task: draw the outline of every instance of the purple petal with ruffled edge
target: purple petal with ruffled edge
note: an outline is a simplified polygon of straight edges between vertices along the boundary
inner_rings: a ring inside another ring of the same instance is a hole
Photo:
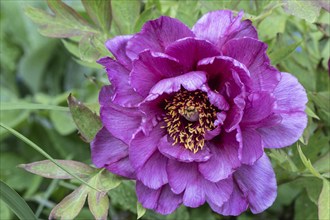
[[[146,162],[154,153],[157,149],[158,142],[159,142],[161,138],[165,135],[165,130],[160,128],[160,124],[154,128],[149,134],[150,135],[146,135],[141,131],[136,134],[131,142],[129,150],[130,159],[133,167],[136,169],[140,169]]]
[[[141,168],[136,171],[137,179],[141,181],[144,185],[152,189],[157,189],[164,185],[164,184],[168,183],[168,181],[166,169],[168,159],[164,156],[157,150],[151,155]]]
[[[111,101],[116,104],[126,107],[130,107],[135,106],[140,102],[142,101],[142,96],[136,93],[133,89],[129,84],[129,72],[126,68],[116,61],[115,61],[108,57],[99,60],[98,62],[104,66],[105,66],[108,76],[109,80],[112,84],[112,88],[113,92],[110,93],[112,94],[107,94],[107,96],[111,97]]]
[[[277,100],[277,105],[275,109],[275,113],[281,116],[282,120],[279,124],[269,127],[263,127],[257,129],[261,136],[266,148],[279,148],[288,146],[292,144],[299,139],[307,125],[307,116],[305,112],[305,106],[308,100],[305,90],[298,81],[295,77],[290,74],[286,73],[282,73],[282,77],[280,82],[274,91],[274,95]]]
[[[245,165],[241,167],[234,173],[234,177],[241,191],[247,198],[251,211],[255,214],[259,213],[263,211],[272,205],[276,197],[277,193],[277,188],[275,175],[271,163],[265,153],[264,155],[251,166]]]
[[[141,53],[138,59],[133,62],[133,68],[130,74],[130,78],[131,86],[140,94],[145,97],[148,95],[150,90],[156,83],[165,78],[175,77],[183,72],[181,65],[174,59],[165,54],[159,53],[153,53],[148,50]]]
[[[136,191],[138,200],[145,208],[152,209],[163,215],[167,215],[173,212],[182,202],[182,195],[177,195],[172,192],[168,184],[163,186],[160,188],[156,190],[151,189],[145,186],[140,181],[136,181]]]
[[[242,11],[234,18],[232,11],[226,10],[220,10],[216,11],[210,12],[201,17],[196,23],[192,29],[198,38],[204,39],[209,41],[217,46],[217,48],[221,49],[222,45],[227,41],[234,38],[243,37],[257,37],[256,31],[255,31],[250,22],[244,22],[244,23],[240,21],[243,15]]]
[[[233,192],[230,197],[228,201],[225,202],[222,206],[218,206],[210,201],[208,202],[212,210],[222,215],[229,216],[237,216],[241,214],[242,212],[246,211],[248,207],[248,203],[246,198],[242,193],[235,182],[234,180],[233,184],[234,188],[233,187]]]
[[[127,45],[127,55],[133,60],[137,58],[139,53],[147,49],[156,52],[164,52],[164,50],[168,45],[177,40],[187,37],[193,37],[195,36],[191,30],[184,24],[180,21],[176,19],[164,16],[158,18],[158,19],[146,22],[142,28],[141,32],[134,35]]]
[[[221,54],[214,45],[207,41],[199,39],[191,38],[185,38],[177,41],[173,43],[166,48],[165,53],[172,57],[178,59],[179,63],[183,65],[186,72],[195,70],[198,61],[204,58],[217,56]]]
[[[204,148],[195,153],[187,149],[183,146],[179,144],[173,145],[175,146],[172,145],[173,141],[168,139],[167,135],[163,137],[162,137],[158,145],[158,148],[161,153],[167,157],[171,159],[174,159],[183,162],[201,162],[209,160],[211,156],[210,150],[205,145]]]
[[[241,125],[239,126],[243,127],[247,126],[248,127],[258,127],[259,122],[260,123],[265,123],[265,119],[274,113],[273,112],[276,103],[276,99],[272,94],[265,92],[258,92],[250,94],[247,98],[246,105],[243,116]]]
[[[240,165],[240,161],[238,159],[238,152],[239,144],[236,140],[236,132],[231,132],[233,133],[226,134],[220,137],[221,141],[217,140],[207,143],[212,153],[212,157],[207,161],[203,163],[199,163],[198,169],[205,178],[210,181],[215,182],[228,178]]]
[[[110,171],[116,174],[129,178],[135,178],[134,170],[128,160],[128,145],[116,138],[111,135],[104,126],[97,134],[94,139],[91,143],[91,151],[92,159],[93,163],[96,167],[101,168],[105,167]]]
[[[127,56],[126,51],[126,46],[129,39],[131,39],[132,35],[121,35],[123,36],[118,36],[106,41],[106,44],[105,44],[108,49],[114,56],[118,62],[124,66],[129,70],[131,70],[131,63],[132,63],[131,59]]]
[[[141,125],[141,113],[136,110],[138,109],[132,108],[126,108],[116,105],[112,103],[107,103],[107,105],[101,106],[100,112],[100,116],[103,124],[112,135],[117,138],[121,140],[127,144],[129,144],[134,135],[139,129]]]
[[[239,149],[239,158],[243,164],[246,164],[251,165],[256,161],[263,155],[264,149],[264,145],[262,141],[261,135],[256,131],[254,129],[248,128],[242,128],[242,132],[239,128],[238,130],[239,134],[241,132],[239,136],[243,139],[241,141],[241,145]]]
[[[206,83],[207,78],[206,77],[206,73],[202,71],[194,71],[179,76],[170,78],[164,79],[160,81],[155,85],[154,85],[150,91],[150,95],[148,96],[146,100],[153,100],[164,93],[168,94],[179,91],[182,85],[185,89],[189,91],[193,91],[201,88],[204,83]]]
[[[273,91],[279,82],[280,78],[280,72],[276,69],[270,65],[269,59],[266,53],[267,48],[267,44],[252,38],[242,38],[240,39],[235,39],[228,42],[224,45],[223,50],[224,55],[231,57],[237,60],[245,65],[249,71],[251,75],[251,79],[253,82],[253,91]]]

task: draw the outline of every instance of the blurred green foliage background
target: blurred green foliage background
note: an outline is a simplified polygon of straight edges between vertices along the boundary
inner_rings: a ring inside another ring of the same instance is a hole
[[[74,9],[77,14],[68,13],[58,1],[50,1],[49,7],[45,1],[2,0],[1,4],[0,27],[1,46],[0,61],[1,69],[0,108],[1,123],[17,130],[40,146],[55,159],[70,159],[91,164],[89,145],[80,138],[69,111],[57,111],[50,106],[67,106],[67,97],[71,93],[94,111],[98,112],[98,92],[102,85],[107,84],[106,72],[94,61],[103,56],[112,56],[103,46],[106,39],[119,35],[138,32],[146,21],[164,15],[178,18],[191,27],[201,16],[209,11],[219,9],[244,10],[246,18],[252,20],[258,31],[260,40],[269,44],[268,53],[273,64],[282,71],[289,72],[296,76],[306,89],[309,97],[307,112],[309,116],[309,124],[299,142],[303,152],[298,152],[297,143],[288,148],[266,151],[272,160],[279,186],[277,199],[271,208],[258,216],[247,212],[238,217],[223,217],[211,212],[207,205],[197,209],[182,208],[168,216],[160,216],[148,210],[142,219],[177,219],[181,220],[218,219],[236,219],[240,220],[265,219],[317,219],[319,210],[329,209],[323,199],[320,203],[320,193],[329,203],[330,155],[329,151],[330,99],[328,63],[330,50],[330,14],[316,1],[312,4],[301,1],[238,0],[232,1],[210,0],[117,0],[107,1],[98,0],[82,3],[77,0],[63,1]],[[52,208],[77,186],[77,181],[52,180],[28,173],[16,166],[41,160],[45,158],[5,129],[0,128],[0,156],[1,170],[0,179],[19,193],[32,209],[36,216],[41,219],[47,219]],[[109,192],[110,200],[109,219],[136,219],[137,208],[133,182],[124,181],[119,187]],[[0,219],[15,219],[15,216],[4,202],[0,199]],[[76,219],[93,219],[86,205]],[[311,163],[303,162],[304,154]],[[44,104],[40,108],[30,103]],[[311,172],[314,168],[321,178]]]

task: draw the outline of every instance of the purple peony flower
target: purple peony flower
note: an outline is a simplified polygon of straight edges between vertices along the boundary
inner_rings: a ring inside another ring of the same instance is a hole
[[[138,199],[144,207],[163,214],[170,214],[181,204],[190,207],[198,207],[207,202],[214,211],[223,215],[238,215],[249,208],[254,213],[259,213],[269,207],[275,201],[277,188],[275,175],[264,148],[280,148],[290,145],[299,139],[307,123],[307,117],[304,111],[307,100],[305,91],[294,76],[279,71],[271,65],[266,53],[267,45],[259,40],[255,29],[249,20],[241,21],[243,13],[239,13],[236,18],[230,10],[209,12],[199,20],[191,30],[177,19],[163,17],[147,22],[139,33],[129,36],[119,36],[107,41],[106,45],[116,59],[106,57],[97,61],[105,67],[112,85],[103,87],[99,96],[101,120],[104,126],[97,134],[91,145],[93,163],[98,167],[103,167],[116,174],[136,180],[136,191]]]

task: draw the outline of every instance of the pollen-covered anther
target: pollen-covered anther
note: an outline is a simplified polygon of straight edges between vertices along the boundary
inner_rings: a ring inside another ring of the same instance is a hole
[[[215,127],[213,122],[216,120],[216,115],[217,109],[215,106],[211,105],[208,99],[207,94],[199,90],[192,92],[186,90],[182,89],[178,92],[170,99],[165,100],[166,103],[165,108],[166,113],[164,117],[164,121],[166,122],[166,126],[163,127],[166,128],[169,135],[173,140],[173,145],[182,144],[185,148],[190,150],[195,153],[199,151],[197,150],[203,149],[205,141],[204,136],[206,132],[214,129]]]

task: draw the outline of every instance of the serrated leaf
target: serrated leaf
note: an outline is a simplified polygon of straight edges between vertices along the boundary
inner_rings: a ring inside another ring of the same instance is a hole
[[[283,47],[277,48],[273,51],[270,52],[269,57],[271,61],[272,65],[276,65],[277,64],[288,57],[301,43],[301,41],[294,43],[290,45]]]
[[[87,195],[89,191],[84,184],[79,187],[70,194],[67,196],[58,204],[53,208],[50,214],[49,219],[73,219],[77,216],[84,205]]]
[[[133,32],[134,25],[137,20],[139,16],[141,4],[140,1],[136,0],[114,0],[116,1],[112,1],[112,15],[113,19],[112,20],[113,24],[112,28],[116,28],[115,29],[117,33],[122,35],[125,34],[129,34]]]
[[[83,33],[90,32],[96,33],[97,31],[92,28],[85,19],[81,16],[74,10],[63,2],[59,0],[47,0],[50,9],[52,10],[53,14],[49,14],[49,13],[43,10],[31,7],[27,7],[25,11],[26,15],[34,22],[38,25],[40,33],[45,36],[59,38],[65,38],[82,35]]]
[[[323,180],[323,185],[322,190],[319,197],[318,204],[318,216],[320,220],[326,219],[330,219],[330,185],[329,181],[325,180]]]
[[[146,214],[146,209],[141,205],[142,204],[137,201],[137,206],[136,204],[137,212],[137,219],[139,219],[144,216],[145,212]]]
[[[319,15],[319,14],[321,7],[318,2],[319,1],[311,0],[303,0],[305,1],[297,0],[285,0],[285,7],[284,7],[286,12],[293,15],[306,20],[307,21],[311,23],[315,22],[315,21]]]
[[[48,178],[57,179],[72,179],[73,177],[55,164],[52,161],[48,160],[42,160],[44,161],[35,162],[27,164],[23,164],[19,165],[19,167],[24,169],[29,172]],[[56,162],[69,171],[74,174],[80,177],[81,178],[87,178],[93,173],[97,170],[83,163],[75,161],[69,160],[56,160]]]
[[[109,33],[110,31],[112,17],[111,6],[111,1],[109,0],[95,0],[91,1],[89,0],[82,0],[83,5],[86,10],[86,11],[95,24],[102,29],[105,33]]]
[[[88,193],[88,200],[89,208],[95,218],[95,219],[102,220],[106,220],[108,215],[109,204],[109,200],[108,196],[106,192],[101,193],[94,190]]]
[[[72,117],[83,139],[88,142],[92,141],[98,131],[101,129],[102,125],[99,116],[98,116],[82,103],[78,101],[70,94],[68,98],[68,103]]]

